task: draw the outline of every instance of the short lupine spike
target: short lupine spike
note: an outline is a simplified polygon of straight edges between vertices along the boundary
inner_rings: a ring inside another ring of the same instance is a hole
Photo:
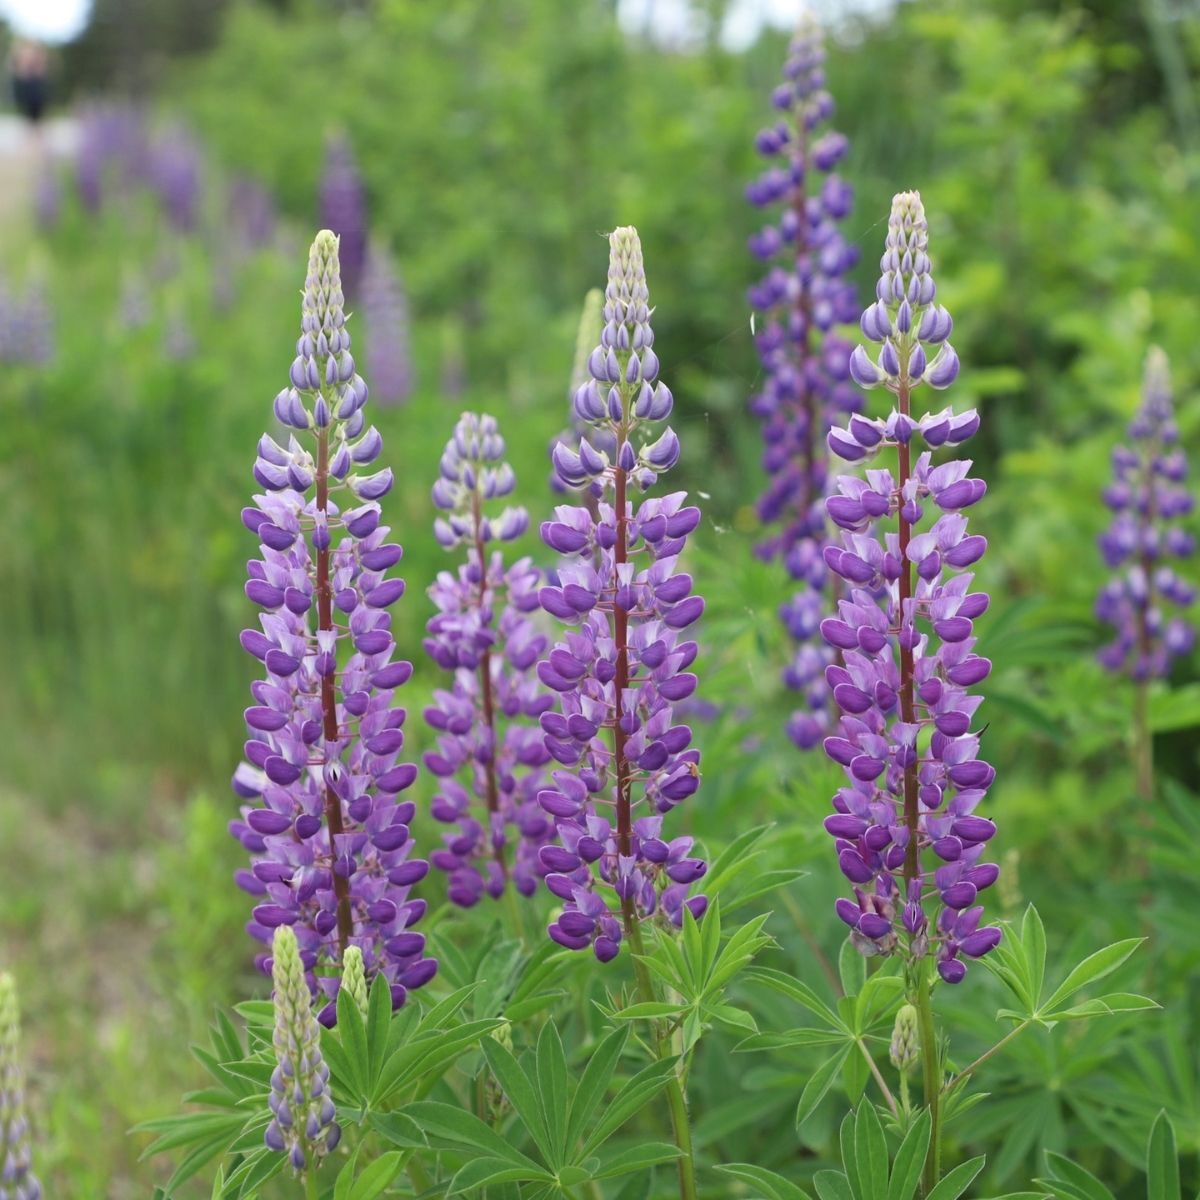
[[[1152,347],[1146,358],[1142,405],[1128,429],[1128,444],[1115,447],[1112,457],[1114,481],[1104,492],[1104,500],[1115,516],[1098,543],[1107,565],[1116,572],[1097,598],[1096,617],[1115,628],[1117,637],[1099,653],[1100,663],[1113,672],[1124,672],[1138,682],[1166,675],[1174,658],[1188,654],[1195,643],[1195,629],[1182,614],[1170,617],[1166,605],[1183,611],[1194,603],[1197,591],[1170,567],[1170,560],[1190,557],[1196,548],[1193,536],[1179,523],[1193,511],[1193,498],[1186,485],[1188,466],[1174,421],[1168,359],[1159,347]]]
[[[335,1148],[341,1138],[334,1103],[329,1090],[329,1070],[320,1051],[320,1028],[311,1008],[311,997],[296,935],[286,924],[275,931],[272,946],[272,976],[274,988],[274,1045],[276,1066],[272,1075],[269,1101],[272,1117],[264,1136],[268,1148],[285,1154],[297,1174]]]
[[[342,988],[351,998],[362,1015],[366,1018],[368,1006],[368,990],[362,951],[358,946],[350,945],[343,956]]]
[[[431,806],[432,816],[453,828],[430,861],[448,874],[450,901],[468,908],[486,894],[498,899],[509,885],[528,897],[534,893],[543,871],[537,853],[554,831],[551,819],[536,803],[549,755],[535,721],[553,702],[539,685],[533,669],[549,643],[527,615],[537,608],[541,573],[526,556],[507,567],[499,543],[510,542],[525,533],[529,520],[523,507],[493,508],[513,493],[516,481],[495,419],[485,414],[463,413],[443,453],[432,499],[443,514],[434,522],[437,539],[448,549],[465,549],[465,561],[455,572],[441,571],[429,592],[439,611],[427,625],[425,649],[435,663],[454,678],[449,690],[437,689],[424,717],[437,734],[437,747],[425,755],[425,765],[441,782]]]
[[[874,303],[863,312],[862,330],[869,339],[884,343],[877,367],[860,347],[855,352],[859,382],[885,384],[898,398],[890,416],[873,421],[857,414],[828,436],[830,450],[851,462],[894,453],[898,473],[884,467],[841,477],[825,508],[842,537],[825,548],[826,563],[848,588],[837,616],[821,622],[822,635],[843,657],[825,673],[842,716],[836,734],[825,741],[826,753],[845,768],[849,783],[836,794],[825,828],[835,838],[840,868],[854,887],[854,899],[838,899],[835,910],[851,930],[852,943],[866,955],[898,953],[913,961],[936,955],[938,973],[949,984],[966,975],[966,961],[987,954],[1000,942],[1000,928],[979,925],[984,910],[975,898],[998,878],[997,866],[981,861],[996,825],[978,814],[996,772],[979,756],[981,735],[970,730],[982,698],[969,692],[989,674],[992,663],[974,653],[973,620],[988,609],[988,595],[970,590],[973,565],[987,549],[984,537],[969,534],[963,510],[981,500],[987,485],[968,475],[971,461],[950,457],[934,467],[933,450],[962,444],[978,429],[978,414],[947,409],[913,417],[910,396],[921,383],[946,387],[959,367],[947,340],[951,318],[934,300],[925,214],[918,192],[895,196]],[[929,503],[942,512],[926,529],[919,526]],[[911,445],[921,439],[927,447],[913,462]],[[931,921],[925,905],[935,897],[939,906]]]
[[[40,1200],[42,1193],[41,1184],[32,1172],[29,1129],[24,1106],[24,1082],[19,1053],[19,1013],[16,987],[12,975],[0,971],[0,1200]]]

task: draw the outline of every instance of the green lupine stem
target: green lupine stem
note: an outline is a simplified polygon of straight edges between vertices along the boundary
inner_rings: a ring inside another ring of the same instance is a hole
[[[918,980],[914,1003],[918,1016],[918,1033],[922,1066],[924,1100],[930,1114],[930,1140],[924,1170],[924,1193],[926,1197],[935,1188],[940,1177],[941,1137],[940,1116],[941,1076],[929,978],[933,960],[928,958],[917,964]]]
[[[418,1195],[428,1191],[433,1185],[431,1180],[415,1153],[410,1156],[406,1165],[406,1170],[410,1180]]]
[[[680,1200],[697,1200],[694,1159],[686,1100],[678,1070],[673,1070],[666,1088],[666,1095],[671,1118],[675,1143],[681,1153],[678,1161]],[[646,1003],[654,1003],[659,1000],[650,974],[642,959],[645,952],[638,921],[626,921],[626,932],[634,958],[635,975],[640,999]],[[669,1051],[660,1022],[653,1021],[653,1045],[657,1057],[662,1060]]]
[[[315,1165],[310,1164],[305,1174],[306,1184],[305,1190],[307,1200],[319,1200],[319,1188],[316,1173]]]

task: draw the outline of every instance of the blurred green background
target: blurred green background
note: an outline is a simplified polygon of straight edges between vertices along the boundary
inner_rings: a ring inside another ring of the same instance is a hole
[[[230,882],[241,852],[225,831],[252,662],[236,642],[252,615],[241,586],[254,541],[237,519],[252,490],[253,449],[289,366],[326,135],[346,135],[365,178],[371,234],[392,247],[408,289],[416,391],[406,405],[373,413],[399,483],[384,510],[407,550],[397,636],[419,668],[405,695],[415,749],[423,745],[422,698],[439,681],[420,650],[428,583],[447,560],[430,535],[436,456],[464,407],[498,416],[535,526],[551,506],[546,446],[563,426],[579,302],[605,275],[607,229],[635,223],[642,236],[664,377],[674,390],[683,457],[678,476],[706,509],[692,570],[708,600],[699,692],[718,712],[699,728],[706,784],[681,820],[716,848],[752,823],[774,821],[778,861],[813,872],[770,903],[773,932],[794,970],[837,948],[836,877],[821,824],[838,777],[819,757],[798,755],[781,732],[791,702],[778,677],[788,649],[774,613],[789,591],[782,571],[755,561],[759,437],[745,404],[758,376],[745,291],[757,269],[744,244],[762,218],[742,198],[787,42],[760,6],[705,0],[618,8],[605,0],[267,1],[97,0],[87,30],[57,54],[57,110],[41,145],[14,128],[0,160],[0,273],[9,295],[45,293],[55,348],[46,365],[0,362],[0,616],[6,643],[0,678],[0,953],[23,987],[39,1167],[51,1196],[145,1197],[164,1166],[139,1162],[129,1125],[170,1109],[199,1075],[185,1052],[216,1005],[263,992],[242,927],[250,902]],[[1040,1149],[1068,1147],[1122,1195],[1143,1195],[1135,1169],[1154,1113],[1167,1106],[1188,1156],[1199,1148],[1197,868],[1200,691],[1194,658],[1151,698],[1162,795],[1153,815],[1152,900],[1138,909],[1128,743],[1130,692],[1096,666],[1092,599],[1106,576],[1096,550],[1110,450],[1137,404],[1142,358],[1153,341],[1170,354],[1185,448],[1200,460],[1199,12],[1193,2],[928,0],[856,9],[831,4],[829,76],[857,203],[844,228],[863,251],[857,279],[868,294],[893,191],[919,187],[929,213],[931,251],[963,366],[953,403],[981,406],[984,430],[971,446],[990,491],[973,520],[992,546],[981,576],[996,600],[978,632],[996,666],[984,706],[1006,888],[998,912],[1039,903],[1056,953],[1143,931],[1151,936],[1128,986],[1158,997],[1164,1013],[1027,1044],[989,1082],[994,1097],[952,1136],[989,1150],[989,1188],[1020,1190]],[[102,97],[139,105],[162,138],[184,123],[204,148],[198,225],[181,233],[149,192],[114,181],[98,214],[80,204],[74,161],[80,114]],[[693,1100],[707,1156],[818,1164],[836,1109],[797,1143],[790,1120],[806,1064],[729,1063],[715,1045],[699,1067]],[[232,233],[230,181],[247,174],[270,190],[283,217],[271,244],[248,251]],[[950,1002],[958,1027],[987,1038],[997,992],[980,969]],[[489,912],[438,915],[440,937],[487,937]],[[61,205],[52,229],[34,221],[40,189]],[[416,830],[429,849],[441,834],[427,817]],[[130,297],[144,301],[145,321],[130,325]],[[535,533],[519,549],[543,556]]]

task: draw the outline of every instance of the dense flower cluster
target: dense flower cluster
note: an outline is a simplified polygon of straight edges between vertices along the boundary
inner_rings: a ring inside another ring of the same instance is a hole
[[[676,569],[679,555],[701,516],[681,492],[632,504],[629,486],[645,491],[679,459],[679,440],[669,426],[655,441],[632,440],[643,425],[667,418],[674,400],[659,378],[640,243],[634,228],[613,231],[601,338],[587,359],[589,378],[574,394],[574,413],[589,431],[574,449],[560,442],[552,458],[562,484],[576,490],[595,484],[602,490],[595,516],[583,507],[561,506],[541,530],[545,543],[568,560],[559,568],[557,584],[541,588],[541,607],[568,625],[567,633],[537,668],[540,680],[559,695],[559,709],[541,717],[548,750],[562,766],[538,800],[556,822],[557,842],[540,851],[548,886],[565,904],[549,931],[555,942],[575,950],[590,946],[602,962],[616,956],[623,936],[640,939],[637,922],[659,915],[678,927],[686,908],[699,918],[708,904],[704,895],[687,896],[691,885],[705,873],[706,863],[691,855],[692,838],[663,839],[664,816],[700,786],[699,752],[691,747],[692,730],[673,721],[672,705],[691,696],[698,681],[688,670],[697,653],[696,643],[681,636],[703,613],[703,599],[691,594],[692,578]],[[606,891],[619,903],[616,913],[605,899]]]
[[[827,754],[845,768],[849,782],[837,794],[825,828],[835,838],[842,871],[854,886],[855,900],[839,899],[836,910],[865,954],[902,952],[916,959],[935,952],[940,977],[953,984],[965,977],[967,959],[984,955],[1001,940],[999,928],[982,926],[977,894],[997,880],[998,867],[980,861],[996,827],[974,811],[984,802],[995,770],[979,757],[980,735],[970,729],[981,698],[968,692],[989,674],[991,662],[974,653],[973,621],[989,606],[987,594],[970,591],[972,566],[987,549],[984,537],[969,534],[962,510],[982,499],[987,485],[969,476],[970,461],[950,458],[935,467],[932,451],[965,442],[979,427],[975,411],[957,415],[949,408],[914,418],[910,395],[922,384],[944,389],[956,378],[959,363],[949,341],[952,319],[938,303],[927,250],[927,224],[918,192],[894,197],[875,301],[861,315],[862,333],[882,346],[876,363],[860,345],[851,357],[852,376],[865,388],[882,384],[896,396],[896,408],[883,420],[852,415],[846,428],[830,431],[829,449],[856,462],[894,450],[898,469],[873,468],[861,476],[841,476],[825,508],[843,534],[823,552],[828,566],[848,587],[837,616],[821,622],[822,635],[843,657],[825,673],[842,715],[837,733],[824,741]],[[926,528],[919,528],[928,505],[941,512]],[[930,900],[941,905],[931,924],[925,910]],[[928,447],[912,461],[914,439]],[[883,530],[882,521],[893,519],[897,530]]]
[[[858,260],[857,249],[846,242],[836,223],[850,213],[853,191],[834,171],[849,146],[844,134],[817,130],[833,114],[833,100],[825,88],[823,40],[816,20],[806,15],[791,42],[781,84],[772,97],[780,119],[757,135],[756,148],[774,164],[746,190],[751,203],[761,207],[783,205],[777,219],[750,238],[751,253],[771,265],[765,277],[750,289],[749,301],[765,318],[755,338],[763,370],[763,386],[751,397],[750,410],[762,420],[764,444],[762,463],[770,481],[757,506],[759,517],[773,531],[758,549],[765,558],[780,558],[800,589],[780,608],[780,616],[798,648],[783,677],[805,702],[789,721],[789,734],[800,748],[813,748],[829,728],[828,691],[822,674],[832,656],[817,636],[820,619],[832,602],[822,594],[829,578],[822,554],[827,528],[823,505],[828,486],[828,459],[823,438],[833,424],[861,408],[862,400],[847,378],[851,343],[831,332],[836,325],[858,318],[855,287],[845,276]]]
[[[25,1115],[23,1074],[19,1059],[19,1013],[15,983],[8,973],[0,971],[0,1200],[40,1200],[42,1189],[31,1169],[28,1122]]]
[[[405,711],[392,705],[394,691],[411,677],[412,663],[394,660],[389,607],[404,593],[404,582],[387,574],[403,554],[381,523],[380,499],[393,485],[391,470],[359,473],[379,456],[383,439],[363,419],[367,390],[351,355],[338,268],[338,240],[323,230],[312,245],[291,384],[275,398],[274,415],[291,432],[285,447],[264,434],[253,474],[264,490],[242,519],[261,541],[262,558],[250,561],[246,595],[264,609],[260,630],[245,630],[241,644],[265,665],[266,678],[254,684],[245,759],[233,778],[236,792],[251,803],[231,828],[253,858],[252,869],[238,873],[239,883],[259,900],[248,930],[266,944],[281,925],[294,928],[309,981],[330,999],[320,1018],[332,1022],[338,979],[319,970],[336,967],[350,944],[362,949],[368,975],[385,974],[397,1006],[436,972],[436,961],[422,957],[425,938],[412,929],[424,912],[425,902],[409,898],[409,888],[427,873],[427,862],[410,857],[413,804],[396,799],[416,779],[416,766],[396,761],[403,747]],[[349,508],[334,502],[339,492]]]
[[[342,281],[345,294],[355,300],[358,296],[358,289],[366,262],[367,240],[367,219],[365,189],[349,142],[342,136],[334,136],[327,141],[323,172],[319,187],[319,218],[321,224],[339,237]]]
[[[377,403],[387,406],[400,405],[408,399],[413,389],[413,373],[410,344],[408,299],[396,265],[386,248],[373,242],[368,250],[362,289],[362,310],[366,342],[366,364],[372,381],[373,395]]]
[[[436,537],[447,549],[466,548],[466,562],[455,572],[442,571],[429,592],[439,611],[429,622],[425,648],[436,665],[454,674],[450,690],[436,690],[425,719],[438,733],[436,749],[425,755],[425,765],[442,782],[430,808],[434,817],[454,827],[430,860],[449,875],[449,899],[462,906],[474,905],[484,893],[498,899],[510,880],[522,895],[532,895],[542,874],[537,852],[553,833],[553,823],[536,801],[549,755],[535,721],[554,703],[538,684],[533,670],[549,644],[527,615],[538,607],[540,573],[527,557],[506,568],[502,552],[488,549],[489,543],[513,541],[527,530],[528,518],[524,508],[509,508],[490,516],[485,506],[512,493],[516,477],[504,458],[505,446],[492,416],[464,413],[441,457],[439,477],[433,488],[433,503],[446,514],[435,522]]]
[[[303,1172],[311,1159],[317,1159],[336,1148],[341,1132],[336,1120],[336,1109],[329,1091],[329,1069],[321,1054],[319,1026],[312,1013],[311,998],[296,936],[290,927],[282,926],[276,933],[273,944],[274,1026],[273,1042],[276,1058],[269,1099],[272,1118],[264,1134],[267,1147],[287,1154],[294,1171]]]
[[[1160,348],[1152,347],[1146,359],[1142,406],[1127,430],[1131,445],[1115,447],[1112,457],[1114,481],[1104,492],[1104,500],[1115,516],[1098,543],[1107,565],[1118,572],[1097,597],[1096,617],[1117,629],[1116,638],[1098,655],[1103,666],[1141,681],[1167,674],[1172,659],[1190,652],[1195,642],[1195,630],[1182,615],[1167,619],[1162,610],[1163,603],[1185,608],[1195,602],[1196,590],[1176,574],[1164,560],[1190,556],[1196,547],[1193,537],[1177,523],[1192,512],[1193,498],[1186,488],[1187,464],[1174,420],[1167,358]]]

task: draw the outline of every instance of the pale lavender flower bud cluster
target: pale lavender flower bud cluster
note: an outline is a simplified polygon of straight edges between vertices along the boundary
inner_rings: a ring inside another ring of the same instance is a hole
[[[282,926],[275,932],[272,948],[274,1022],[273,1043],[277,1064],[272,1074],[269,1101],[272,1117],[265,1131],[265,1144],[272,1150],[287,1154],[291,1166],[297,1173],[336,1148],[340,1140],[340,1128],[336,1121],[336,1108],[329,1091],[329,1069],[321,1054],[319,1025],[312,1013],[310,994],[296,936],[289,926]]]
[[[588,430],[576,450],[560,442],[551,458],[566,488],[600,487],[597,511],[562,505],[541,530],[544,543],[568,560],[559,568],[557,584],[541,588],[541,607],[569,627],[538,669],[538,677],[559,696],[558,710],[541,716],[547,749],[562,766],[538,800],[556,822],[557,842],[540,851],[548,888],[565,903],[549,931],[555,942],[572,949],[591,948],[602,962],[616,957],[623,937],[639,939],[638,922],[659,917],[677,928],[687,907],[698,919],[708,905],[704,895],[689,896],[690,887],[706,872],[705,861],[693,856],[690,836],[664,840],[664,817],[700,786],[699,758],[689,726],[674,722],[672,705],[693,695],[697,680],[689,671],[698,647],[683,635],[705,609],[677,560],[701,516],[681,492],[632,504],[628,489],[646,490],[679,459],[679,440],[669,427],[652,441],[640,435],[645,424],[667,418],[674,400],[659,375],[640,241],[634,228],[613,231],[601,338],[587,359],[589,378],[574,393],[574,412]]]
[[[404,594],[404,581],[387,575],[403,554],[381,521],[380,500],[393,485],[390,469],[362,474],[380,454],[383,439],[363,421],[367,387],[355,370],[343,306],[336,236],[322,230],[312,246],[290,386],[275,397],[274,414],[291,433],[285,446],[264,434],[253,474],[263,490],[242,520],[260,538],[262,558],[250,561],[246,594],[264,610],[260,629],[243,632],[242,646],[264,664],[267,676],[253,685],[254,705],[245,711],[250,733],[244,762],[234,776],[234,790],[250,803],[230,829],[252,855],[252,870],[239,872],[238,883],[259,900],[248,932],[265,943],[281,925],[293,927],[310,984],[329,997],[320,1019],[334,1020],[338,965],[350,944],[361,948],[368,976],[385,975],[397,1006],[436,972],[436,960],[423,957],[425,937],[412,929],[426,910],[424,901],[410,898],[410,887],[427,874],[427,862],[411,857],[414,804],[397,799],[416,779],[416,765],[399,762],[406,710],[393,707],[394,692],[411,677],[412,663],[394,659],[389,607]]]
[[[327,140],[323,172],[319,185],[319,222],[339,237],[343,288],[347,296],[356,299],[366,260],[367,244],[367,218],[365,188],[350,144],[343,135],[336,135]]]
[[[25,1114],[23,1074],[19,1056],[19,1010],[15,984],[12,975],[0,971],[0,1200],[40,1200],[42,1193],[41,1184],[32,1172],[28,1122]]]
[[[1162,609],[1166,603],[1186,610],[1196,599],[1196,589],[1174,571],[1167,560],[1189,557],[1195,550],[1194,537],[1178,523],[1193,511],[1193,498],[1186,486],[1187,463],[1174,419],[1168,363],[1162,350],[1154,346],[1147,355],[1141,408],[1127,430],[1130,444],[1115,447],[1112,457],[1114,481],[1104,492],[1104,500],[1115,516],[1098,544],[1107,565],[1118,572],[1097,596],[1096,617],[1115,628],[1117,637],[1100,652],[1099,661],[1111,671],[1128,673],[1137,682],[1166,675],[1174,658],[1190,653],[1195,643],[1195,628],[1181,615],[1168,618]]]
[[[397,406],[409,399],[413,389],[413,371],[410,344],[410,320],[407,294],[392,256],[382,244],[372,243],[368,249],[362,288],[361,308],[366,337],[366,360],[376,402],[384,406]]]
[[[998,867],[981,861],[996,826],[978,813],[996,772],[979,757],[981,735],[970,731],[981,698],[969,691],[989,674],[991,663],[974,653],[973,620],[988,608],[988,595],[971,591],[971,567],[987,549],[983,536],[969,534],[963,511],[984,496],[986,484],[968,475],[971,462],[950,458],[934,466],[933,451],[963,443],[979,426],[975,411],[956,415],[949,409],[914,418],[910,396],[922,384],[944,388],[959,366],[947,340],[951,318],[935,300],[923,206],[916,192],[894,197],[876,300],[862,315],[862,330],[883,347],[877,367],[859,346],[851,368],[866,387],[883,382],[897,397],[897,407],[884,419],[852,415],[847,428],[830,431],[830,451],[854,461],[894,452],[897,470],[881,467],[837,479],[838,493],[827,501],[827,516],[844,532],[825,551],[826,562],[848,587],[837,617],[822,621],[822,636],[843,658],[827,669],[827,680],[843,716],[824,749],[848,774],[824,827],[836,840],[839,865],[854,887],[854,899],[838,900],[837,911],[863,954],[936,955],[940,976],[957,984],[966,974],[965,958],[980,957],[999,944],[1000,929],[979,925],[984,910],[975,898],[998,878]],[[928,447],[912,460],[914,439]],[[930,505],[941,514],[921,525]],[[939,909],[931,922],[925,908],[931,901]]]
[[[589,430],[574,409],[574,394],[588,379],[587,367],[588,359],[598,339],[602,326],[603,293],[597,288],[593,288],[585,295],[577,331],[575,350],[567,395],[571,419],[569,427],[550,443],[549,450],[552,458],[556,446],[561,443],[577,453],[581,439]],[[600,490],[598,486],[589,484],[581,491],[585,502],[592,510]],[[570,490],[561,480],[553,466],[550,476],[550,489],[562,495]]]
[[[554,702],[538,684],[533,670],[549,644],[527,615],[537,609],[541,574],[526,557],[507,567],[501,550],[489,550],[490,543],[512,541],[528,529],[526,510],[506,507],[498,516],[488,515],[485,506],[512,493],[516,481],[494,418],[465,412],[443,452],[433,502],[447,515],[436,520],[436,536],[446,548],[466,547],[466,561],[454,573],[442,571],[429,592],[439,611],[429,622],[425,649],[439,667],[454,674],[450,690],[437,690],[424,718],[438,733],[436,749],[425,755],[425,766],[442,781],[430,807],[433,817],[454,827],[430,861],[448,874],[450,900],[465,907],[475,904],[484,893],[498,899],[510,882],[523,895],[532,896],[543,873],[537,853],[553,834],[553,823],[537,801],[550,757],[536,721]]]
[[[823,594],[829,576],[821,554],[827,529],[823,506],[828,484],[828,457],[823,440],[831,425],[861,408],[862,399],[848,380],[849,343],[831,330],[859,316],[854,286],[845,276],[858,260],[857,248],[847,243],[837,225],[851,210],[853,191],[835,172],[849,145],[843,134],[818,129],[833,114],[833,101],[825,86],[823,39],[814,17],[804,17],[790,45],[782,83],[772,98],[781,116],[757,135],[756,148],[774,164],[746,190],[751,202],[759,206],[783,205],[777,219],[750,238],[751,253],[772,265],[766,276],[749,290],[749,301],[765,320],[754,337],[763,369],[763,385],[751,398],[750,411],[761,419],[764,444],[762,463],[770,482],[756,505],[760,519],[773,530],[758,548],[763,558],[780,558],[801,589],[780,608],[780,617],[798,648],[784,675],[785,682],[804,697],[804,706],[793,714],[787,730],[799,748],[813,748],[829,728],[828,693],[822,674],[832,656],[818,636],[819,621],[829,605]]]

